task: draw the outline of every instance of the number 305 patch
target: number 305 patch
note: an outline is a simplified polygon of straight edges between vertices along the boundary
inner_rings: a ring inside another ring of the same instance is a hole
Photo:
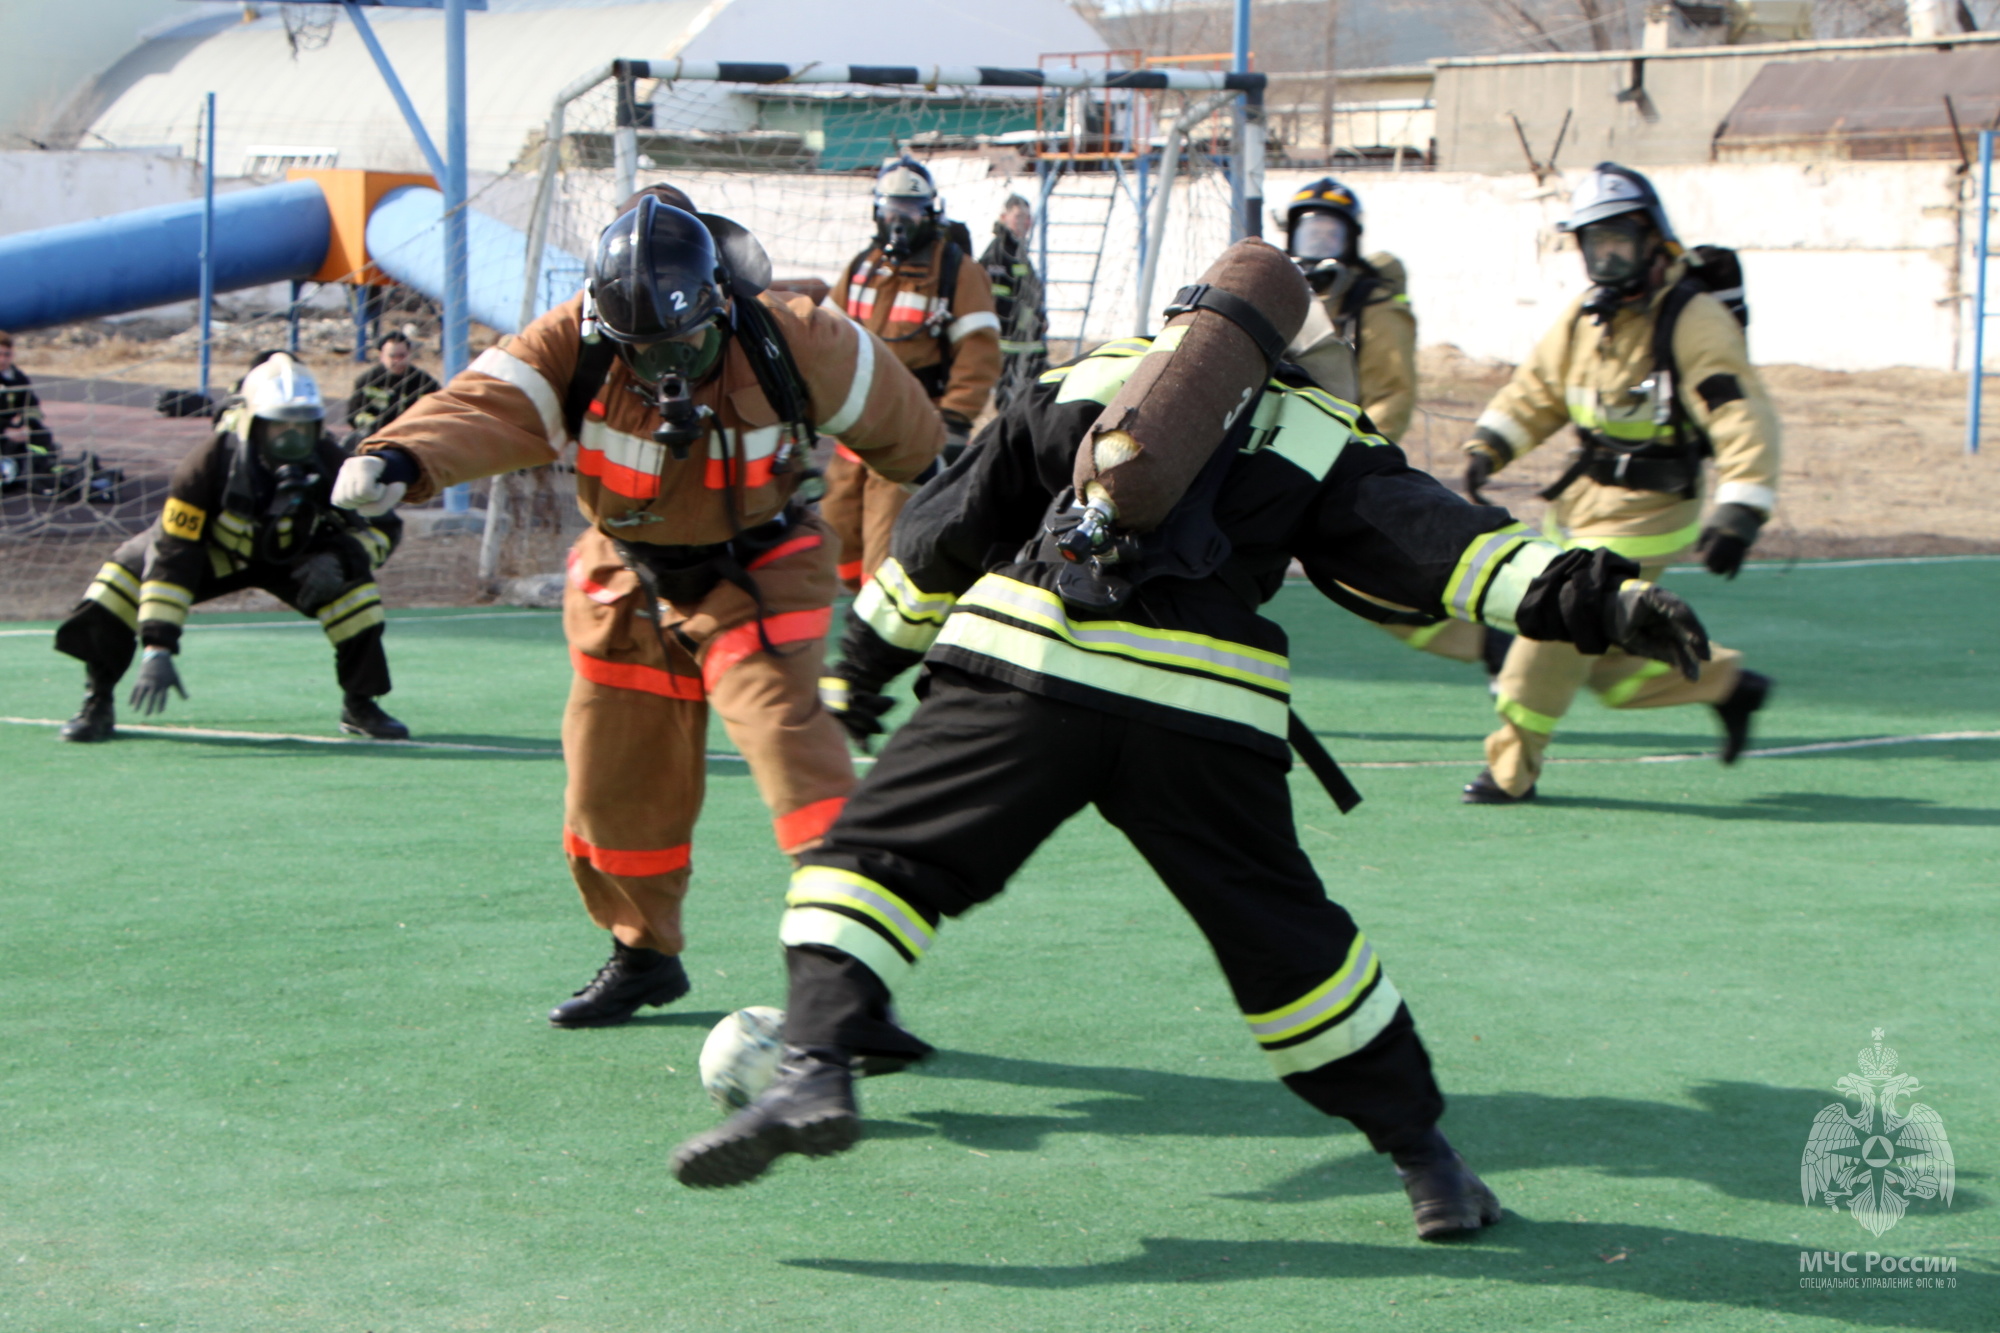
[[[199,540],[205,521],[205,510],[176,498],[168,498],[162,520],[164,529],[167,534],[188,540]]]

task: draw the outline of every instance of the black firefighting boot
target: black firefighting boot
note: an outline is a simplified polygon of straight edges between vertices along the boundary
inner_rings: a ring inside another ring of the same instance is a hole
[[[1537,794],[1536,786],[1532,783],[1527,790],[1518,795],[1509,794],[1496,781],[1489,770],[1483,769],[1475,779],[1462,788],[1461,803],[1481,805],[1503,805],[1529,802],[1535,799]]]
[[[115,706],[113,693],[109,690],[101,691],[94,689],[87,693],[77,714],[62,725],[58,739],[68,742],[90,743],[111,739],[115,733]]]
[[[1740,673],[1738,681],[1728,698],[1713,706],[1724,727],[1724,737],[1718,757],[1723,765],[1731,765],[1739,758],[1748,742],[1752,716],[1765,705],[1772,686],[1772,679],[1759,673],[1746,670]]]
[[[1500,1221],[1503,1212],[1495,1194],[1467,1166],[1441,1133],[1434,1126],[1417,1145],[1390,1154],[1411,1203],[1418,1236],[1421,1240],[1435,1241],[1461,1238]]]
[[[666,1005],[688,994],[692,987],[679,957],[646,948],[627,945],[613,937],[614,953],[587,985],[549,1013],[550,1025],[566,1028],[615,1026],[629,1021],[640,1007]]]
[[[848,1054],[837,1048],[805,1048],[787,1046],[774,1083],[749,1105],[716,1128],[685,1141],[673,1153],[670,1171],[681,1184],[695,1188],[715,1188],[745,1184],[761,1176],[777,1158],[790,1152],[815,1157],[829,1156],[851,1149],[862,1136]]]
[[[379,740],[407,740],[410,736],[407,726],[384,711],[374,699],[365,696],[351,695],[345,697],[340,717],[340,729],[343,733]]]

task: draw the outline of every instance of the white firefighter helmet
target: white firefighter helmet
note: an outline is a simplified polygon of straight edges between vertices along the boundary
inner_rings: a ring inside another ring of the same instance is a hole
[[[251,369],[244,378],[239,391],[252,416],[272,421],[319,421],[324,419],[325,411],[317,384],[310,372],[289,354],[277,352]]]
[[[1670,245],[1678,246],[1678,239],[1668,220],[1663,204],[1650,181],[1638,171],[1610,162],[1603,162],[1596,165],[1572,193],[1570,217],[1556,224],[1560,232],[1575,232],[1587,225],[1629,213],[1642,212],[1647,214],[1660,237]]]
[[[877,199],[921,199],[926,209],[935,216],[943,212],[943,203],[929,170],[910,156],[905,155],[885,162],[877,177],[874,192]]]

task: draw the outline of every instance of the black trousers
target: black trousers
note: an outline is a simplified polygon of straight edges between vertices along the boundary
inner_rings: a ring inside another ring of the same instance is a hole
[[[1382,1152],[1421,1138],[1445,1107],[1413,1023],[1347,911],[1329,899],[1295,835],[1285,763],[1250,751],[1034,694],[946,667],[931,667],[926,698],[852,796],[821,847],[803,854],[791,901],[797,913],[820,867],[837,873],[825,912],[844,913],[837,882],[861,885],[852,919],[863,924],[868,896],[881,889],[932,927],[998,895],[1021,864],[1068,818],[1091,804],[1132,842],[1204,933],[1254,1034],[1289,1088],[1323,1112],[1353,1121]],[[801,942],[788,915],[792,984],[786,1040],[798,1045],[893,1051],[897,1039],[885,1022],[889,980],[836,949]]]
[[[137,629],[101,601],[85,599],[56,630],[55,648],[84,662],[91,691],[108,694],[128,670],[138,647]],[[348,634],[341,626],[327,626],[328,636],[343,635],[333,642],[336,678],[345,696],[374,698],[390,693],[392,686],[383,640],[384,628],[379,622]],[[302,605],[294,567],[257,561],[228,576],[205,572],[192,596],[196,604],[249,588],[264,590],[306,616],[316,616],[321,607]],[[149,529],[121,544],[108,562],[125,570],[136,587],[152,534]],[[327,604],[333,605],[363,589],[372,589],[372,583],[365,579],[348,582]]]

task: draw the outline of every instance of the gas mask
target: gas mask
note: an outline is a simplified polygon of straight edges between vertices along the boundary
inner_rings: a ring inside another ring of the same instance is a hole
[[[322,423],[318,420],[274,420],[260,417],[253,420],[252,435],[253,442],[263,460],[272,467],[281,471],[288,465],[301,464],[312,457],[318,443]]]
[[[685,461],[694,445],[706,438],[714,414],[710,408],[692,403],[691,388],[711,377],[720,361],[726,336],[719,322],[710,322],[695,341],[672,339],[642,346],[628,345],[620,347],[636,380],[627,387],[657,411],[662,420],[653,433],[654,442],[666,447],[674,461]]]
[[[1289,249],[1293,257],[1304,267],[1326,260],[1339,260],[1347,258],[1355,240],[1352,225],[1348,219],[1336,213],[1325,211],[1313,211],[1301,215],[1292,231]]]
[[[1624,296],[1636,291],[1651,268],[1656,248],[1654,230],[1642,213],[1628,213],[1585,225],[1578,230],[1578,239],[1588,277],[1595,283]]]
[[[877,239],[886,257],[894,261],[911,258],[930,243],[936,232],[936,223],[927,200],[914,197],[888,196],[878,199],[876,207]]]

